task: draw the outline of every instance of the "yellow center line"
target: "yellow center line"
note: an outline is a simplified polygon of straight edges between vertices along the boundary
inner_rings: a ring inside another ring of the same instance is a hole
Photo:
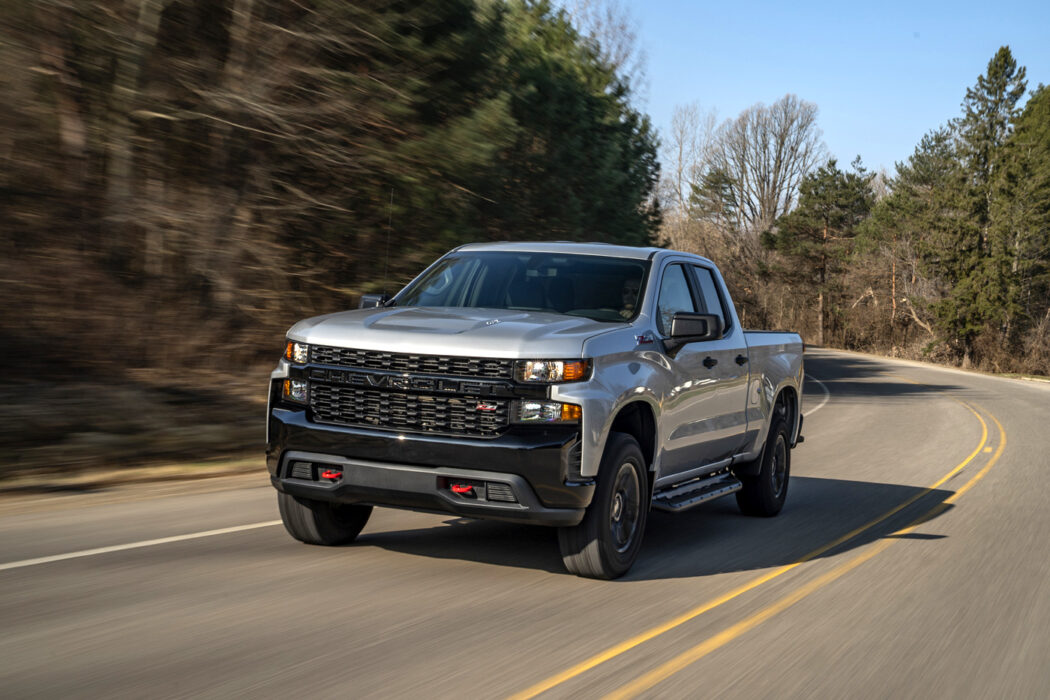
[[[1002,454],[1006,443],[1006,435],[1002,425],[994,415],[988,413],[998,428],[1000,435],[1000,443],[994,454],[983,468],[953,494],[901,529],[859,554],[768,606],[684,652],[605,697],[605,700],[625,700],[649,689],[707,655],[732,641],[874,557],[898,541],[901,536],[911,532],[934,516],[945,510],[964,493],[985,476]]]
[[[933,491],[964,469],[982,450],[987,441],[988,427],[981,415],[965,402],[957,401],[972,413],[981,424],[982,434],[980,442],[966,458],[940,479],[883,514],[810,552],[794,562],[774,569],[743,584],[682,614],[600,652],[509,697],[508,700],[528,700],[594,668],[599,665],[690,621],[774,579],[844,543],[884,521]]]

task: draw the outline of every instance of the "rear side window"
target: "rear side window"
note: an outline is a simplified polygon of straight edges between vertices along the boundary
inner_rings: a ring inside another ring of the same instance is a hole
[[[661,283],[657,313],[657,320],[658,330],[665,336],[669,335],[673,316],[677,312],[696,312],[693,296],[689,287],[683,265],[669,265],[664,272]]]
[[[706,267],[693,266],[700,291],[701,301],[705,307],[702,313],[717,315],[721,319],[723,329],[728,329],[729,320],[726,315],[725,307],[712,271]]]

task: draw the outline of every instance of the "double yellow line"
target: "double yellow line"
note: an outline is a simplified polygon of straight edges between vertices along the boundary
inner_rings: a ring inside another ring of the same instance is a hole
[[[982,434],[979,444],[963,461],[935,482],[871,521],[808,553],[793,563],[774,569],[726,593],[603,651],[512,696],[510,700],[527,700],[549,690],[746,593],[837,547],[893,516],[941,486],[960,472],[980,454],[988,442],[988,423],[973,407],[960,401],[980,422]],[[791,593],[639,677],[608,697],[613,698],[630,698],[650,688],[791,606],[874,557],[896,542],[898,538],[887,538]],[[987,413],[998,428],[1000,440],[996,451],[984,468],[951,495],[894,535],[906,534],[946,509],[984,477],[1001,455],[1006,445],[1006,433],[998,419]]]

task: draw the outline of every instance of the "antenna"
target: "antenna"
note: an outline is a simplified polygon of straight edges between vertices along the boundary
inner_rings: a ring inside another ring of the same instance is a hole
[[[389,257],[389,249],[390,233],[392,225],[392,211],[394,195],[394,188],[391,188],[391,191],[388,214],[388,225],[386,231],[383,284],[383,295],[387,296],[388,273]]]

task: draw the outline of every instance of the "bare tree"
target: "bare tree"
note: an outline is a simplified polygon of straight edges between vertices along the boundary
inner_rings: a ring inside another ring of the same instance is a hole
[[[714,109],[704,110],[697,101],[687,104],[675,106],[662,154],[663,167],[660,194],[665,213],[672,213],[683,216],[687,213],[693,183],[698,181],[709,164],[714,144],[713,139],[716,128],[716,113]]]
[[[775,220],[792,209],[802,180],[813,168],[827,159],[827,150],[821,139],[822,133],[816,123],[818,110],[816,105],[789,94],[769,106],[759,103],[747,109],[734,120],[728,120],[719,128],[708,174],[715,172],[724,191],[723,198],[730,198],[743,233],[757,239],[758,234],[772,226]]]
[[[601,58],[631,85],[636,95],[644,95],[646,83],[646,73],[647,55],[639,45],[635,19],[622,0],[568,0],[563,5],[579,32],[596,42]]]

